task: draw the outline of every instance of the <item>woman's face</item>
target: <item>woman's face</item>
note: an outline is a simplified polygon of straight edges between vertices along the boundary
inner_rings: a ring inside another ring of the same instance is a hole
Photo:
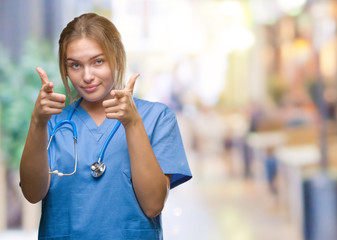
[[[81,97],[83,97],[86,101],[93,102],[109,98],[109,94],[114,85],[114,78],[108,62],[100,45],[94,40],[87,38],[80,38],[69,43],[66,53],[66,62],[67,74],[74,87]]]

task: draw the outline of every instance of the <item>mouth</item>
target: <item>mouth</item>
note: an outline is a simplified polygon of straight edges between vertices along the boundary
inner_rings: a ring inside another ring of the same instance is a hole
[[[98,87],[98,86],[96,83],[95,85],[91,84],[92,85],[88,85],[82,88],[87,92],[94,92]]]

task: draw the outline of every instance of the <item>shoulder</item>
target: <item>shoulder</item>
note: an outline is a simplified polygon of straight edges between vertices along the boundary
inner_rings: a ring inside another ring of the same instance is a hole
[[[168,116],[175,117],[175,114],[171,108],[164,104],[159,102],[153,102],[141,99],[135,98],[134,99],[138,112],[143,117],[150,115],[153,117],[157,116],[158,117],[163,117]]]

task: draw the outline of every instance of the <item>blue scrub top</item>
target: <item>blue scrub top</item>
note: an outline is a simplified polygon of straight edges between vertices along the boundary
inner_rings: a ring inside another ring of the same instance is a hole
[[[39,230],[39,239],[119,239],[135,239],[139,240],[162,239],[161,214],[154,218],[148,218],[142,211],[137,201],[132,185],[130,163],[124,128],[121,125],[107,147],[103,160],[106,165],[106,170],[102,177],[97,179],[92,177],[90,167],[97,160],[104,143],[117,121],[112,119],[107,119],[98,127],[91,117],[82,107],[78,105],[71,120],[76,123],[78,135],[78,162],[77,171],[73,176],[58,177],[52,174],[49,192],[42,203],[42,213]],[[164,104],[145,101],[135,98],[135,103],[143,122],[154,152],[164,174],[172,174],[171,189],[192,178],[186,157],[175,114]],[[49,149],[48,154],[50,169],[65,173],[71,173],[74,168],[74,149],[73,134],[68,126],[64,126],[57,132]],[[48,124],[49,134],[56,123],[66,119],[74,104],[64,109],[61,114],[52,116]]]

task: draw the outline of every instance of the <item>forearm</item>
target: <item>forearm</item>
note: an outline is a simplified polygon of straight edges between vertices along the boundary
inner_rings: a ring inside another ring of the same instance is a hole
[[[47,193],[49,188],[50,178],[48,162],[47,149],[47,124],[38,124],[32,119],[26,142],[22,156],[20,166],[20,176],[22,192],[27,200],[33,203],[35,203],[43,199]]]
[[[125,128],[130,159],[132,180],[134,190],[141,208],[148,217],[153,217],[159,214],[163,208],[169,189],[169,176],[164,175],[154,154],[148,137],[141,119],[139,119],[136,123]]]

